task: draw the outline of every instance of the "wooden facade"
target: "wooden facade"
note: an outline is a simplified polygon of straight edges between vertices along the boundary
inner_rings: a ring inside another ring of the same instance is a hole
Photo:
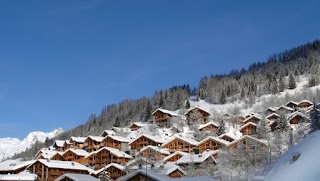
[[[86,137],[71,137],[69,141],[70,144],[69,144],[71,148],[79,149],[83,149],[84,145],[84,141],[86,140]]]
[[[171,153],[178,151],[186,152],[189,153],[193,153],[193,149],[198,147],[197,146],[198,142],[194,140],[184,138],[175,136],[174,138],[168,141],[162,145],[162,148],[166,148]]]
[[[288,102],[285,106],[292,108],[292,109],[296,109],[296,107],[297,107],[299,103],[293,101],[289,101],[291,102]]]
[[[177,151],[168,156],[163,159],[165,162],[175,162],[181,158],[183,156],[188,154],[188,153]]]
[[[298,124],[304,122],[306,122],[306,119],[303,115],[299,114],[295,114],[290,117],[289,118],[289,123],[292,124]]]
[[[101,175],[103,174],[105,178],[105,175],[107,175],[107,177],[113,180],[116,180],[121,177],[125,175],[125,170],[124,166],[123,166],[115,163],[111,163],[97,171],[95,175],[94,176],[98,178],[103,176]]]
[[[65,167],[63,168],[61,165],[61,164],[58,166],[51,166],[51,164],[47,164],[44,162],[54,162],[56,163],[59,162],[61,163],[62,161],[51,161],[43,160],[39,160],[33,164],[28,166],[27,170],[37,175],[38,176],[37,181],[52,181],[59,177],[65,173],[82,174],[89,174],[88,170],[84,168],[86,167],[85,166],[79,167],[72,162],[73,163],[69,163],[68,161],[68,165],[69,164],[73,166]],[[67,163],[67,162],[66,162],[62,164],[62,165],[66,165]]]
[[[293,109],[289,107],[283,106],[282,106],[278,108],[277,113],[280,114],[288,114],[294,112],[294,109]]]
[[[84,165],[88,164],[88,161],[86,157],[89,153],[85,152],[87,151],[81,150],[77,150],[72,148],[70,149],[69,149],[65,152],[63,153],[62,157],[63,161],[70,161],[79,163]]]
[[[128,155],[125,153],[113,148],[104,147],[92,153],[86,157],[88,160],[89,165],[95,166],[95,169],[100,169],[105,166],[111,163],[116,163],[122,165],[127,165],[125,164],[133,158],[129,155]]]
[[[302,100],[304,101],[300,101],[297,107],[298,109],[302,109],[307,108],[313,105],[313,103],[307,100]]]
[[[240,132],[244,135],[251,135],[256,134],[256,128],[257,128],[256,124],[255,124],[251,122],[250,122],[246,124],[240,128]]]
[[[140,153],[143,157],[155,160],[163,160],[166,156],[170,155],[170,152],[163,149],[164,148],[153,146],[147,146],[140,150]]]
[[[176,117],[178,116],[177,113],[175,113],[171,111],[159,108],[152,113],[154,121],[155,124],[161,127],[166,127],[170,125],[170,120],[172,117]]]
[[[161,145],[164,141],[156,137],[148,135],[144,135],[144,134],[140,136],[136,139],[129,143],[130,147],[131,145],[131,150],[135,150],[138,151],[144,147],[149,145],[153,146],[157,146]]]
[[[253,115],[247,118],[247,119],[243,121],[245,125],[246,124],[250,122],[253,123],[258,124],[258,123],[261,119],[261,118],[255,115]]]
[[[256,149],[258,145],[261,151],[267,151],[267,145],[263,142],[259,140],[256,138],[246,135],[244,137],[243,135],[240,139],[236,140],[235,141],[228,145],[228,148],[232,150],[236,150],[239,145],[239,144],[243,144],[244,148],[247,151],[251,151],[249,150]]]
[[[281,116],[275,113],[273,113],[269,115],[265,118],[268,119],[270,121],[274,121],[279,119],[280,117]]]
[[[221,139],[229,142],[233,142],[235,139],[232,137],[226,134],[223,134],[218,137]]]
[[[206,112],[205,110],[198,107],[193,107],[195,108],[190,108],[185,115],[186,115],[186,118],[188,122],[188,124],[198,122],[199,120],[203,120],[203,123],[207,123],[207,122],[209,118],[210,114],[207,110]]]
[[[212,133],[216,133],[218,129],[218,125],[212,122],[210,122],[206,124],[198,127],[199,131],[204,131]]]
[[[104,138],[105,137],[95,136],[88,136],[86,140],[84,141],[84,145],[83,149],[84,147],[86,151],[91,152],[95,151],[101,148],[102,146],[102,141]]]
[[[54,146],[55,150],[63,152],[61,151],[65,151],[65,144],[64,146],[65,141],[63,140],[56,140],[53,145],[53,148]]]
[[[201,153],[208,150],[217,150],[224,147],[227,147],[227,144],[225,140],[222,140],[217,138],[211,137],[209,137],[201,141],[198,145],[198,147]]]
[[[118,149],[122,151],[128,151],[129,149],[129,144],[130,140],[123,137],[117,136],[108,136],[103,139],[102,144],[104,146]]]
[[[54,154],[51,158],[51,160],[54,160],[63,161],[63,157],[62,154],[64,153],[58,153]]]
[[[180,169],[179,168],[178,166],[176,169],[171,171],[172,172],[170,172],[165,175],[171,178],[180,178],[186,175],[186,173]]]

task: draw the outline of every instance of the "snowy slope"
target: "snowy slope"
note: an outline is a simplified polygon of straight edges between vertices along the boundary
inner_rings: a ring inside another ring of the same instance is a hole
[[[64,131],[60,128],[56,129],[55,129],[48,133],[37,131],[29,133],[26,138],[25,137],[22,141],[16,138],[0,138],[0,161],[8,157],[10,157],[14,155],[15,153],[19,153],[26,150],[28,148],[33,144],[37,142],[37,141],[44,142],[47,137],[50,138],[52,138],[59,134],[63,132]]]
[[[278,159],[273,167],[268,174],[265,179],[267,181],[280,181],[284,180],[297,181],[305,180],[310,181],[320,181],[320,171],[319,173],[320,163],[319,155],[320,147],[320,130],[307,136],[303,141],[296,145],[292,147],[282,156]],[[300,153],[300,157],[293,163],[293,156],[298,156]]]

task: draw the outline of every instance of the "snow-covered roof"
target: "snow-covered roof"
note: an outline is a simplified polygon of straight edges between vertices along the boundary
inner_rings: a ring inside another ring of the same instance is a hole
[[[197,163],[201,163],[208,159],[210,156],[214,161],[215,162],[216,162],[213,156],[211,156],[219,151],[215,150],[212,150],[210,151],[206,151],[201,154],[187,155],[182,156],[178,161],[177,159],[176,163],[179,165],[180,164]]]
[[[290,107],[284,106],[280,106],[277,111],[279,111],[281,109],[285,109],[289,111],[294,111],[294,109]]]
[[[53,181],[69,180],[76,181],[98,181],[100,180],[90,175],[82,174],[64,174],[62,175]]]
[[[54,145],[55,145],[59,147],[64,147],[65,140],[55,140]]]
[[[125,168],[125,167],[119,164],[115,163],[111,163],[106,166],[98,170],[93,173],[95,175],[97,175],[103,171],[109,168],[110,167],[114,167],[119,169],[120,170],[124,170]]]
[[[311,105],[313,105],[313,103],[311,101],[307,100],[303,100],[299,102],[299,104],[303,103],[307,103]]]
[[[194,145],[194,146],[198,145],[199,142],[190,138],[180,137],[182,136],[175,135],[174,137],[162,144],[162,147],[165,146],[176,139],[178,139],[185,142],[191,144],[189,145]]]
[[[284,106],[288,106],[289,104],[293,104],[297,106],[299,103],[294,101],[290,101]]]
[[[221,139],[223,139],[221,138],[225,136],[230,138],[234,140],[235,140],[235,138],[229,134],[228,133],[224,133],[226,134],[223,134],[217,137]]]
[[[198,145],[202,144],[208,141],[209,140],[213,140],[220,143],[221,144],[225,145],[226,147],[230,142],[227,141],[222,139],[211,136],[210,136],[204,139],[200,142],[199,143]]]
[[[269,107],[265,110],[268,111],[269,110],[273,112],[277,111],[279,107]]]
[[[210,115],[211,115],[209,111],[204,108],[199,106],[197,106],[189,108],[185,114],[186,115],[190,113],[188,112],[195,110],[193,109],[198,109],[203,111],[209,114]]]
[[[294,112],[288,115],[287,118],[289,120],[290,120],[297,116],[301,116],[303,118],[307,119],[307,116],[304,114],[298,111],[297,111],[295,112]]]
[[[105,137],[105,139],[108,137],[112,139],[120,142],[129,143],[131,140],[127,138],[120,136],[113,136],[107,135],[109,136]]]
[[[71,137],[70,140],[71,143],[73,141],[79,143],[84,143],[87,138],[88,137]]]
[[[113,130],[116,132],[127,133],[131,133],[132,132],[130,128],[124,127],[125,128],[117,127],[112,127],[112,131]]]
[[[104,140],[105,137],[99,136],[88,136],[85,140],[85,141],[89,139],[90,137],[90,139],[100,143]]]
[[[112,154],[118,157],[125,158],[133,159],[131,158],[133,157],[129,155],[124,152],[119,150],[115,148],[107,147],[104,147],[100,148],[100,149],[90,153],[90,154],[85,157],[87,158],[100,152],[104,150],[106,150],[110,152]]]
[[[175,156],[178,155],[185,156],[183,155],[188,155],[190,154],[185,152],[179,151],[177,151],[173,153],[164,158],[163,160],[166,161]]]
[[[174,163],[170,162],[169,162],[165,164],[164,167],[164,171],[166,176],[167,176],[177,170],[179,170],[182,174],[186,175],[188,174],[179,167],[181,166],[179,166]]]
[[[151,149],[155,151],[159,152],[164,155],[170,155],[170,152],[165,149],[164,149],[160,147],[148,145],[148,146],[145,147],[140,150],[140,152],[142,152],[148,149]]]
[[[134,122],[130,124],[129,128],[135,125],[139,127],[143,127],[147,125],[146,124],[141,122]]]
[[[213,125],[213,126],[218,128],[219,127],[216,123],[212,122],[209,122],[205,124],[201,124],[198,128],[198,130],[202,129],[208,126]]]
[[[57,154],[61,155],[65,152],[56,151],[54,152],[47,152],[43,153],[36,157],[37,159],[41,157],[44,159],[50,159]]]
[[[112,130],[104,130],[100,136],[104,136],[103,137],[110,135],[115,135],[115,132]]]
[[[0,163],[0,171],[14,171],[20,169],[36,162],[36,160],[25,161],[21,161],[21,159],[18,159],[14,160],[7,160],[3,162]]]
[[[0,180],[13,181],[32,181],[36,180],[38,176],[35,174],[31,173],[27,170],[26,170],[22,172],[17,174],[12,174],[0,175]]]
[[[89,154],[86,150],[80,149],[70,148],[66,150],[63,154],[63,155],[70,151],[79,156],[81,156],[85,157],[89,155]]]
[[[240,126],[240,130],[241,130],[246,127],[250,125],[252,125],[256,127],[257,127],[257,124],[250,122],[247,123],[241,127]]]
[[[172,116],[177,116],[175,117],[179,116],[179,114],[175,112],[161,108],[159,108],[155,110],[152,114],[152,115],[156,113],[158,111],[162,112],[163,113],[168,114]]]
[[[256,115],[252,115],[244,120],[243,119],[243,123],[245,123],[252,119],[253,118],[257,118],[255,119],[261,120],[261,119],[260,115],[254,114]]]
[[[76,162],[66,161],[51,160],[41,159],[36,160],[49,168],[59,168],[64,169],[77,170],[81,170],[88,171],[88,173],[91,169],[81,164]],[[30,164],[29,167],[31,166]]]
[[[131,144],[142,137],[144,137],[153,141],[157,143],[161,143],[161,144],[165,142],[164,140],[159,137],[154,136],[145,134],[143,134],[141,135],[135,139],[130,142],[129,144]]]
[[[261,144],[266,145],[268,145],[264,142],[266,141],[261,140],[251,136],[247,135],[243,135],[242,137],[236,140],[235,140],[228,145],[228,147],[230,147],[237,144],[239,142],[245,139],[246,140],[252,140]]]
[[[272,113],[265,118],[268,119],[272,117],[273,116],[275,116],[279,118],[280,116],[280,115],[276,113]]]

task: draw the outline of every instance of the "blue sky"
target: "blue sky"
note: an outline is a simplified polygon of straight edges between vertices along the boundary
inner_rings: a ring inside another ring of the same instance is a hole
[[[320,3],[316,1],[258,1],[244,1],[238,2],[229,0],[223,1],[204,0],[198,1],[180,0],[172,1],[168,0],[160,1],[141,0],[133,1],[105,1],[101,0],[85,1],[78,0],[62,1],[19,1],[5,0],[0,2],[0,21],[1,25],[0,40],[0,137],[13,137],[24,138],[29,132],[38,130],[49,131],[58,127],[68,129],[85,122],[91,113],[99,113],[104,105],[118,102],[126,98],[132,99],[153,95],[155,90],[168,88],[175,85],[188,83],[195,87],[201,77],[218,73],[225,73],[231,70],[246,67],[255,61],[263,61],[270,55],[313,40],[320,37],[320,29],[318,8]]]

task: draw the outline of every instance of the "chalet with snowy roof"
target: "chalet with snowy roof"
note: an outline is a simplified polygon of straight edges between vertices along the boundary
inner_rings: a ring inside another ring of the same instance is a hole
[[[236,139],[231,136],[227,134],[223,134],[218,137],[218,138],[226,141],[231,142],[235,140]]]
[[[58,160],[62,161],[63,159],[62,155],[63,155],[64,152],[57,152],[56,154],[52,155],[52,157],[48,159],[52,160]],[[40,158],[42,159],[46,159],[48,158]]]
[[[307,100],[302,100],[302,102],[301,100],[297,106],[298,109],[303,109],[308,108],[314,105],[313,104],[313,103]]]
[[[64,143],[65,145],[65,140],[55,140],[55,141],[53,145],[54,149],[58,151],[64,151],[65,150],[65,146]]]
[[[152,113],[154,121],[155,124],[159,126],[164,127],[169,125],[169,122],[172,117],[178,117],[179,115],[175,112],[168,110],[160,108],[157,109]]]
[[[177,165],[182,166],[186,166],[190,164],[195,164],[195,169],[202,167],[200,166],[205,166],[210,164],[216,164],[216,160],[215,159],[212,155],[219,151],[206,151],[200,154],[194,154],[186,155],[182,157],[178,160],[176,162]]]
[[[174,178],[180,178],[187,175],[187,173],[180,168],[181,167],[174,164],[170,164],[169,166],[165,165],[164,170],[165,173],[163,174],[166,175],[167,177]]]
[[[157,146],[152,146],[150,145],[145,147],[140,150],[140,153],[143,157],[155,160],[163,160],[166,156],[170,155],[170,152],[167,150]]]
[[[181,151],[189,153],[193,153],[194,149],[195,148],[196,148],[199,142],[194,140],[190,138],[186,138],[178,136],[174,136],[173,138],[164,143],[163,143],[161,147],[164,148],[168,149],[170,153],[172,153],[176,151]]]
[[[17,174],[12,174],[0,175],[0,180],[3,181],[35,181],[37,179],[37,175],[29,172],[30,171],[27,170],[23,171]]]
[[[275,121],[279,119],[280,117],[281,116],[275,113],[273,113],[269,115],[265,118],[270,121]]]
[[[228,149],[229,148],[233,150],[234,150],[240,145],[238,144],[243,144],[245,149],[248,151],[251,149],[255,149],[257,148],[261,150],[267,150],[267,144],[264,142],[258,139],[248,135],[245,135],[240,138],[234,141],[228,145]]]
[[[68,174],[64,174],[53,181],[98,181],[100,180],[90,175],[84,174],[72,174],[66,173]]]
[[[92,170],[83,165],[76,162],[62,161],[51,160],[39,159],[34,163],[28,166],[27,169],[28,170],[38,176],[37,180],[40,181],[46,180],[51,181],[57,179],[57,178],[65,173],[85,174],[89,174],[90,170]]]
[[[88,152],[82,149],[78,149],[70,148],[69,149],[65,151],[62,155],[63,160],[66,161],[70,161],[77,162],[84,165],[88,164],[88,161],[86,157],[87,156],[90,154]]]
[[[94,176],[99,178],[104,177],[105,177],[106,174],[108,178],[109,177],[111,178],[109,179],[116,180],[121,177],[125,175],[125,167],[122,165],[115,163],[111,163],[106,166],[94,172]]]
[[[276,112],[278,109],[278,107],[270,107],[266,109],[264,113],[265,115],[269,115],[275,113],[276,113]]]
[[[41,154],[37,157],[35,158],[38,159],[43,159],[58,160],[63,160],[62,155],[64,152],[56,151],[53,151],[49,152],[45,152]]]
[[[135,157],[135,152],[138,151],[139,151],[144,147],[149,145],[154,146],[159,146],[164,143],[164,142],[165,141],[158,137],[150,135],[143,134],[141,135],[129,143],[129,144],[131,148],[131,155],[134,155]]]
[[[132,140],[119,136],[114,136],[110,135],[106,137],[105,137],[102,142],[102,145],[105,146],[118,149],[122,151],[129,151],[129,142]]]
[[[256,132],[257,124],[256,124],[252,122],[249,122],[247,123],[240,128],[240,132],[244,135],[251,135],[256,134]]]
[[[72,146],[72,148],[81,149],[83,149],[85,140],[88,138],[85,137],[71,137],[69,141]]]
[[[296,124],[304,122],[307,122],[308,120],[307,116],[302,113],[297,111],[298,112],[295,112],[291,114],[288,116],[288,120],[290,124]]]
[[[280,115],[281,114],[287,114],[291,113],[295,111],[294,109],[286,106],[280,106],[277,111],[276,113]]]
[[[168,162],[175,162],[181,158],[182,156],[186,155],[190,154],[189,153],[178,151],[177,151],[173,153],[164,158],[163,161]]]
[[[115,136],[115,132],[112,130],[104,130],[101,134],[100,136],[102,137],[111,136]]]
[[[18,174],[22,172],[31,164],[37,161],[33,160],[29,161],[22,161],[19,159],[16,160],[7,160],[0,163],[0,174]]]
[[[92,152],[86,157],[88,160],[89,165],[91,165],[95,167],[95,169],[100,169],[105,166],[111,163],[117,163],[123,165],[125,165],[128,161],[132,159],[132,156],[129,155],[117,149],[108,147],[103,147],[96,151]]]
[[[261,119],[261,117],[260,116],[255,114],[256,115],[253,115],[247,118],[242,122],[245,124],[246,124],[250,122],[253,123],[258,124],[258,123]]]
[[[294,101],[290,101],[284,106],[289,107],[293,109],[297,109],[295,108],[297,107],[299,103],[298,103]]]
[[[95,151],[101,148],[102,146],[102,142],[104,139],[104,137],[98,136],[89,136],[85,139],[84,144],[84,149],[89,152]]]
[[[216,133],[219,127],[216,123],[212,122],[208,122],[210,123],[203,124],[198,127],[199,132],[200,131],[204,131],[212,133]]]
[[[64,147],[65,151],[66,150],[70,148],[73,148],[73,145],[70,140],[65,140]]]
[[[185,114],[186,118],[188,122],[188,124],[192,123],[197,122],[200,120],[203,120],[203,123],[207,123],[208,120],[210,115],[209,111],[208,111],[203,108],[201,108],[197,106],[195,107],[193,107],[189,109],[188,110]]]
[[[199,148],[200,152],[203,152],[209,150],[217,150],[224,147],[228,147],[226,146],[230,143],[229,142],[222,139],[221,139],[214,137],[210,136],[206,138],[200,142],[199,143],[197,146]]]
[[[131,131],[135,131],[145,126],[145,124],[140,122],[134,122],[130,124],[129,128]]]

